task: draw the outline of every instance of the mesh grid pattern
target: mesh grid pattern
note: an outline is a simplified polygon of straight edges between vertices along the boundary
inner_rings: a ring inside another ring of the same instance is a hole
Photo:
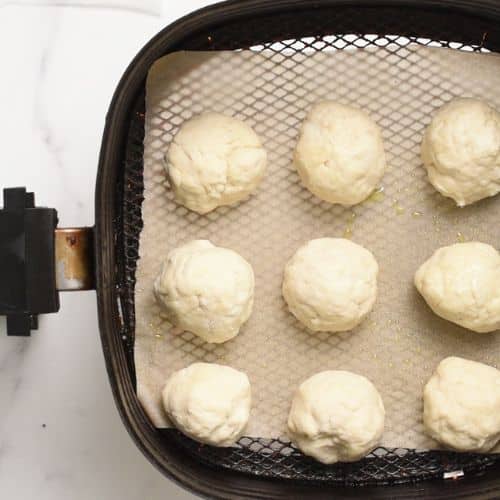
[[[387,483],[441,476],[443,472],[455,470],[476,471],[495,463],[499,458],[493,455],[456,454],[447,452],[418,452],[414,450],[378,448],[368,457],[354,464],[339,464],[333,467],[325,467],[304,457],[285,440],[268,440],[244,437],[239,441],[240,448],[220,449],[200,445],[171,430],[162,430],[163,434],[176,441],[209,465],[219,466],[271,477],[291,478],[309,481],[341,482],[345,484]],[[373,71],[386,71],[391,78],[391,68],[411,65],[411,53],[407,47],[408,43],[418,41],[410,38],[346,35],[309,38],[253,46],[253,51],[262,53],[277,68],[283,68],[283,79],[275,81],[276,94],[287,108],[287,113],[295,114],[297,127],[303,117],[302,110],[290,108],[293,103],[287,102],[287,86],[292,75],[298,92],[308,92],[307,83],[300,85],[301,71],[293,71],[299,62],[307,67],[307,55],[320,51],[337,50],[353,47],[385,47],[391,54],[380,59]],[[135,268],[138,255],[138,235],[142,227],[141,206],[143,185],[141,147],[143,128],[143,111],[139,102],[135,122],[137,126],[130,138],[126,166],[123,228],[126,252],[124,258],[126,281],[122,290],[125,331],[124,340],[129,348],[133,345]],[[397,114],[401,103],[388,103],[393,121],[377,113],[377,109],[370,109],[371,101],[367,93],[366,100],[357,104],[366,108],[384,129],[386,142],[398,137],[398,148],[391,149],[392,165],[409,160],[410,156],[415,155],[414,123],[406,122],[404,113]],[[415,77],[418,81],[418,92],[433,93],[434,99],[442,103],[452,97],[451,90],[453,85],[437,87],[433,85],[432,74],[424,74],[417,65]],[[266,100],[259,105],[259,94],[245,100],[234,99],[234,110],[250,123],[256,114],[266,113]],[[296,136],[296,127],[280,129],[280,109],[274,116],[276,121],[275,134],[277,153],[288,154],[289,150],[280,149],[280,136],[285,143]],[[166,118],[171,125],[171,133],[188,117],[203,110],[179,108],[173,106]],[[479,51],[482,47],[418,39],[419,44],[451,47],[458,49]],[[351,212],[339,207],[333,209],[333,215],[340,221],[342,227],[348,229]],[[313,198],[310,203],[316,204],[314,213],[319,216],[332,208]],[[419,131],[432,108],[418,110],[422,117],[417,126]],[[303,196],[303,191],[296,182],[289,189],[297,196]],[[426,188],[424,181],[416,179],[416,192]],[[387,210],[386,204],[373,203],[373,210]],[[446,200],[431,193],[435,198],[436,205],[447,204]],[[221,210],[221,216],[231,217],[231,208]],[[396,178],[390,181],[397,184],[398,168],[392,168],[391,172]],[[232,215],[240,219],[250,207]],[[369,90],[372,75],[366,74],[366,85]],[[314,77],[319,80],[327,78],[326,74],[319,73]],[[412,84],[411,80],[406,83],[409,97]],[[383,89],[372,89],[382,93]],[[186,210],[187,222],[190,215]],[[249,72],[249,78],[256,77]],[[255,124],[257,134],[260,128]],[[225,89],[222,82],[221,93]]]

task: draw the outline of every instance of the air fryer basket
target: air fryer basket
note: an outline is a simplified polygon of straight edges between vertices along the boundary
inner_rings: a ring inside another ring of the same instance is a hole
[[[325,466],[305,457],[286,442],[245,437],[240,439],[238,448],[217,448],[201,445],[170,429],[154,429],[136,399],[133,354],[135,320],[134,290],[140,231],[142,227],[144,108],[144,88],[147,71],[157,58],[178,50],[281,50],[284,62],[298,52],[390,45],[396,54],[407,42],[396,37],[403,36],[415,43],[459,49],[500,51],[500,5],[493,1],[409,1],[261,0],[228,2],[198,12],[167,28],[148,44],[133,62],[121,82],[109,111],[102,148],[96,194],[96,246],[98,294],[102,340],[110,378],[123,419],[139,446],[159,468],[187,486],[208,496],[274,498],[306,495],[315,498],[335,494],[342,496],[446,497],[468,495],[489,498],[500,493],[500,455],[460,454],[450,452],[379,448],[360,462]],[[445,472],[464,471],[463,480],[452,482],[443,479]],[[314,37],[303,43],[295,43],[306,37]]]

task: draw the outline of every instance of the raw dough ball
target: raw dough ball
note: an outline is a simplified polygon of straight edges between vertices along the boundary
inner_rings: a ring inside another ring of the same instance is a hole
[[[456,243],[439,249],[418,269],[415,275],[415,285],[433,311],[438,315],[461,326],[480,333],[490,332],[500,328],[500,255],[492,246],[478,242]]]
[[[371,310],[376,299],[378,266],[373,254],[363,247],[346,239],[332,238],[321,238],[310,241],[298,249],[285,268],[282,292],[289,309],[295,317],[311,330],[338,332],[352,329],[362,321]]]
[[[449,357],[440,362],[436,370],[425,387],[424,392],[424,411],[423,418],[426,431],[432,438],[451,448],[459,451],[486,452],[493,448],[500,439],[500,371],[488,365],[456,357]]]
[[[439,110],[424,134],[421,151],[423,162],[427,170],[430,182],[441,194],[454,199],[458,206],[463,206],[496,194],[500,191],[500,113],[480,100],[465,98],[453,99]]]
[[[251,403],[251,387],[246,374],[227,366],[200,362],[191,365],[172,374],[167,381],[162,393],[163,405],[168,416],[175,427],[191,438],[204,443],[217,446],[229,446],[235,443],[241,435],[248,421]]]
[[[294,157],[294,162],[303,183],[311,192],[323,200],[348,206],[359,203],[370,195],[382,178],[386,164],[382,136],[379,128],[366,113],[356,108],[329,101],[324,101],[315,104],[303,124]]]
[[[214,246],[209,240],[195,240],[173,250],[169,253],[155,282],[154,289],[157,299],[164,308],[168,318],[172,324],[197,335],[209,343],[222,343],[237,335],[242,324],[247,321],[252,311],[254,292],[254,275],[251,265],[237,253],[229,249]]]
[[[382,400],[377,390],[369,380],[362,376],[346,371],[325,371],[314,375],[301,384],[294,397],[288,420],[288,428],[292,439],[303,452],[326,464],[331,464],[339,461],[346,462],[358,460],[370,452],[377,444],[383,432],[385,412]]]
[[[255,190],[262,179],[265,171],[267,156],[256,133],[245,123],[237,119],[217,113],[207,113],[195,117],[185,122],[176,135],[166,155],[167,173],[177,201],[191,210],[204,214],[222,205],[230,205],[246,198]]]

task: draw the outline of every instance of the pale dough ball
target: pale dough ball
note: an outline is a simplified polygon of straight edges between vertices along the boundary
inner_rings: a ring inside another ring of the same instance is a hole
[[[251,265],[242,257],[232,250],[215,246],[209,240],[195,240],[171,251],[168,255],[154,284],[154,289],[157,299],[164,309],[169,320],[172,324],[197,335],[209,343],[222,343],[237,335],[242,324],[247,321],[252,311],[254,292],[254,274]]]
[[[480,100],[467,98],[459,98],[451,101],[438,110],[424,134],[421,151],[423,162],[427,170],[430,182],[440,193],[455,200],[458,206],[463,206],[496,194],[500,191],[500,113]]]
[[[314,194],[327,202],[350,206],[361,202],[371,194],[382,178],[386,165],[384,149],[381,131],[374,121],[364,112],[359,109],[330,101],[321,101],[312,108],[302,126],[294,157],[294,163],[304,185]]]
[[[456,357],[449,357],[440,362],[436,370],[424,388],[424,410],[423,419],[426,432],[434,439],[446,446],[459,451],[480,452],[486,452],[493,448],[500,439],[500,371],[488,365]]]
[[[246,374],[227,366],[198,362],[173,373],[167,381],[162,393],[163,404],[167,415],[175,427],[188,436],[200,442],[216,446],[229,446],[235,443],[242,434],[249,418],[251,402],[251,387]]]
[[[438,315],[465,328],[481,333],[489,332],[500,329],[500,255],[492,246],[478,242],[468,242],[455,244],[440,248],[425,262],[421,265],[415,275],[415,285],[431,309]]]
[[[195,117],[185,122],[175,136],[166,156],[167,174],[177,202],[198,213],[204,214],[222,205],[231,205],[246,198],[256,189],[263,177],[266,167],[267,155],[261,144],[259,138],[249,125],[235,118],[215,113],[207,113]]]
[[[301,384],[295,394],[288,420],[288,427],[291,438],[304,454],[308,455],[325,464],[355,461],[369,453],[378,443],[383,433],[385,413],[383,402],[377,390],[369,380],[362,376],[346,371],[323,371],[311,377]]]
[[[371,310],[376,299],[378,266],[373,254],[363,247],[346,239],[334,238],[321,238],[310,241],[298,249],[285,266],[282,293],[291,313],[310,330],[338,332],[352,329],[362,321]]]

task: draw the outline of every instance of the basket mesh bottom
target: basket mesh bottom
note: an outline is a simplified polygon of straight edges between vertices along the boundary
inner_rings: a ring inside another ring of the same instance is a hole
[[[400,448],[396,449],[378,448],[369,456],[359,462],[325,467],[305,457],[286,441],[243,437],[238,448],[221,449],[200,445],[173,430],[160,430],[167,439],[172,439],[206,464],[276,478],[286,478],[320,482],[324,481],[354,485],[374,483],[391,483],[442,476],[445,471],[463,470],[467,472],[476,472],[500,461],[500,457],[496,455],[460,454],[439,451],[423,452]],[[144,132],[143,98],[139,98],[129,138],[125,174],[122,224],[125,252],[123,256],[124,276],[125,280],[121,287],[121,306],[124,318],[124,340],[132,362],[135,325],[134,308],[135,273],[138,254],[139,235],[142,228],[141,204],[143,200],[143,153],[142,144]],[[455,43],[386,36],[370,36],[344,35],[317,37],[263,44],[252,48],[256,52],[271,51],[273,60],[284,68],[293,67],[294,57],[319,51],[344,49],[349,48],[384,47],[392,52],[395,61],[403,65],[408,61],[408,43],[418,43],[422,45],[445,46],[462,50],[479,51],[482,47]],[[449,88],[433,88],[432,81],[425,86],[426,76],[420,74],[421,92],[436,92],[436,98],[445,101],[450,98]],[[411,142],[396,152],[404,160],[406,154],[414,154],[415,144]],[[172,123],[177,127],[185,118],[180,109]],[[389,129],[389,134],[402,134],[402,129]],[[241,103],[241,112],[248,107],[250,103]],[[358,105],[370,106],[368,101]],[[422,110],[423,118],[427,110]]]

